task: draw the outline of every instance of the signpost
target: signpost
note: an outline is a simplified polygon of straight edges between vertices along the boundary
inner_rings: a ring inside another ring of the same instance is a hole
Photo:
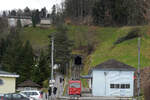
[[[49,80],[49,87],[53,87],[54,86],[55,80]],[[52,92],[52,91],[51,90],[51,92]]]

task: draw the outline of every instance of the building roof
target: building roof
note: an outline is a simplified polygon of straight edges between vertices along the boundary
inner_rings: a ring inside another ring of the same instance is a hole
[[[91,79],[93,77],[90,75],[83,75],[81,76],[80,77],[80,78],[85,79]]]
[[[40,87],[40,85],[39,85],[34,82],[30,80],[27,80],[17,85],[19,87]]]
[[[93,70],[101,70],[114,71],[133,71],[137,70],[133,67],[128,65],[116,60],[112,59],[108,60],[94,67]]]
[[[15,73],[12,73],[0,70],[0,76],[5,77],[18,77],[20,76]]]

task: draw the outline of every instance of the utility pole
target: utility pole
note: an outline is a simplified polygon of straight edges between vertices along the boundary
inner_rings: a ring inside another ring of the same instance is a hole
[[[52,37],[51,40],[52,38],[51,43],[52,41],[51,50],[51,80],[52,84],[51,91],[51,98],[53,95],[53,82],[54,78],[53,73],[54,62],[53,57],[54,45],[54,39],[52,35]]]
[[[139,37],[138,40],[138,74],[137,72],[138,78],[137,86],[138,92],[138,100],[140,100],[140,49],[141,41],[141,37]]]

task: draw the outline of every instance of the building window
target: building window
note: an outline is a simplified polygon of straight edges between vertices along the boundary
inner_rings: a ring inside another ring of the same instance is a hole
[[[125,84],[121,84],[121,89],[124,89],[126,85]]]
[[[127,89],[130,88],[130,84],[126,84],[126,87]]]
[[[0,79],[0,85],[3,85],[3,81],[4,80]]]
[[[120,86],[120,84],[115,84],[115,88],[119,88]]]
[[[111,88],[114,89],[112,88],[119,89],[129,89],[130,88],[130,84],[110,84],[110,88]]]
[[[114,84],[110,84],[110,88],[114,88]]]

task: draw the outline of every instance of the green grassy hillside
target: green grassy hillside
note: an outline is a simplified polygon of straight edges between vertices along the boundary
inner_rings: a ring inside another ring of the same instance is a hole
[[[78,48],[79,46],[83,46],[83,47],[90,43],[94,43],[95,47],[95,50],[86,58],[85,59],[85,65],[83,73],[86,74],[90,68],[90,67],[94,67],[94,66],[103,62],[109,59],[116,59],[120,61],[130,65],[134,67],[137,67],[138,55],[137,42],[137,38],[131,39],[133,40],[128,40],[116,45],[114,45],[114,42],[119,38],[128,34],[129,31],[135,27],[118,27],[120,28],[109,27],[103,28],[105,27],[84,26],[70,26],[72,25],[66,27],[68,27],[68,35],[72,41],[73,39],[75,43],[75,44],[74,48]],[[38,48],[42,48],[47,46],[48,44],[48,35],[55,31],[55,30],[53,27],[49,28],[34,28],[30,27],[28,28],[24,28],[23,32],[22,32],[21,36],[23,39],[24,40],[30,40],[30,41],[35,49]],[[143,34],[143,36],[141,42],[141,67],[143,67],[150,66],[150,37],[149,26],[136,26],[139,27],[141,30],[141,34]]]
[[[91,66],[94,66],[100,63],[109,59],[116,59],[132,66],[137,67],[138,56],[138,52],[137,45],[138,39],[136,38],[129,40],[123,42],[117,45],[114,45],[114,42],[119,38],[126,35],[133,27],[123,27],[119,28],[108,28],[98,29],[99,33],[104,33],[97,36],[99,37],[101,42],[99,44],[94,52],[91,56]],[[144,26],[139,28],[141,28],[141,34],[143,34],[143,36],[141,42],[141,67],[148,66],[150,65],[149,59],[150,60],[149,54],[150,46],[150,38],[147,33],[148,29],[149,28],[145,26],[144,28]]]
[[[52,32],[55,32],[54,28],[43,28],[37,27],[35,28],[31,27],[27,27],[23,29],[21,33],[21,37],[22,37],[24,41],[29,40],[31,43],[34,49],[39,49],[47,46],[48,44],[48,40],[49,42],[48,37]]]

